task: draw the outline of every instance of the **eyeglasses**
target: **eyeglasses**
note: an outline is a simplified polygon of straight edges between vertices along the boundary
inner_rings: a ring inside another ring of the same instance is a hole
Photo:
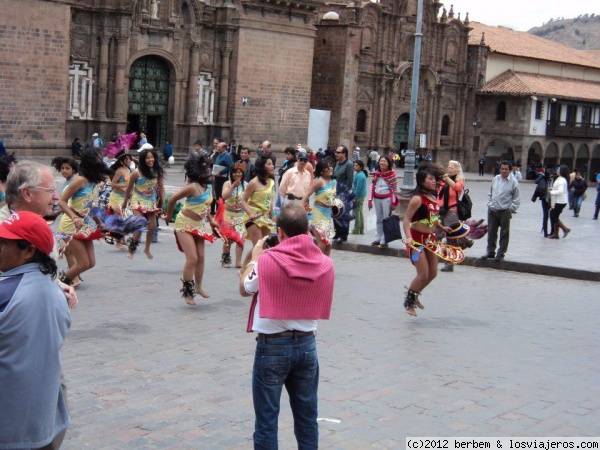
[[[30,187],[30,189],[35,190],[42,190],[48,192],[54,193],[57,192],[56,188],[54,187],[50,188],[48,187]]]

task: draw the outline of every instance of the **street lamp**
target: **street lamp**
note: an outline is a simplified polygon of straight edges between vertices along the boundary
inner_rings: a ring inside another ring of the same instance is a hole
[[[417,17],[414,48],[414,55],[412,79],[412,83],[408,137],[408,147],[405,154],[405,162],[403,182],[401,188],[401,192],[405,195],[414,188],[415,141],[416,116],[419,87],[420,64],[422,33],[422,20],[423,0],[418,0]]]

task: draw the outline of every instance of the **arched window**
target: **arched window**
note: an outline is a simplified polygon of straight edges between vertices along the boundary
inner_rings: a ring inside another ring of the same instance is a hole
[[[506,119],[506,102],[504,101],[500,101],[497,106],[496,113],[496,120],[499,121],[505,121]]]
[[[366,127],[367,115],[365,110],[361,109],[362,110],[359,110],[357,114],[356,125],[356,132],[364,132],[366,131]]]
[[[441,132],[441,136],[449,136],[450,132],[450,119],[448,115],[444,115],[442,119]]]

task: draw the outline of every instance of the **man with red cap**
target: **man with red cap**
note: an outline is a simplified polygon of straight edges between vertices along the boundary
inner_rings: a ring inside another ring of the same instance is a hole
[[[53,234],[45,221],[40,215],[27,211],[12,213],[0,226],[0,330],[0,353],[2,360],[0,367],[0,379],[3,386],[0,393],[0,432],[0,448],[58,448],[70,421],[61,383],[61,366],[59,353],[71,323],[70,312],[62,290],[53,280],[57,272],[56,262],[50,257],[54,246]]]

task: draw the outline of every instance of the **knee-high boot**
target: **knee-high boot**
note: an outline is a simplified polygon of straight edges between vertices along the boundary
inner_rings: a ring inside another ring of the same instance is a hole
[[[563,238],[567,238],[565,237],[570,233],[571,229],[567,227],[559,220],[558,222],[558,226],[563,232]]]

